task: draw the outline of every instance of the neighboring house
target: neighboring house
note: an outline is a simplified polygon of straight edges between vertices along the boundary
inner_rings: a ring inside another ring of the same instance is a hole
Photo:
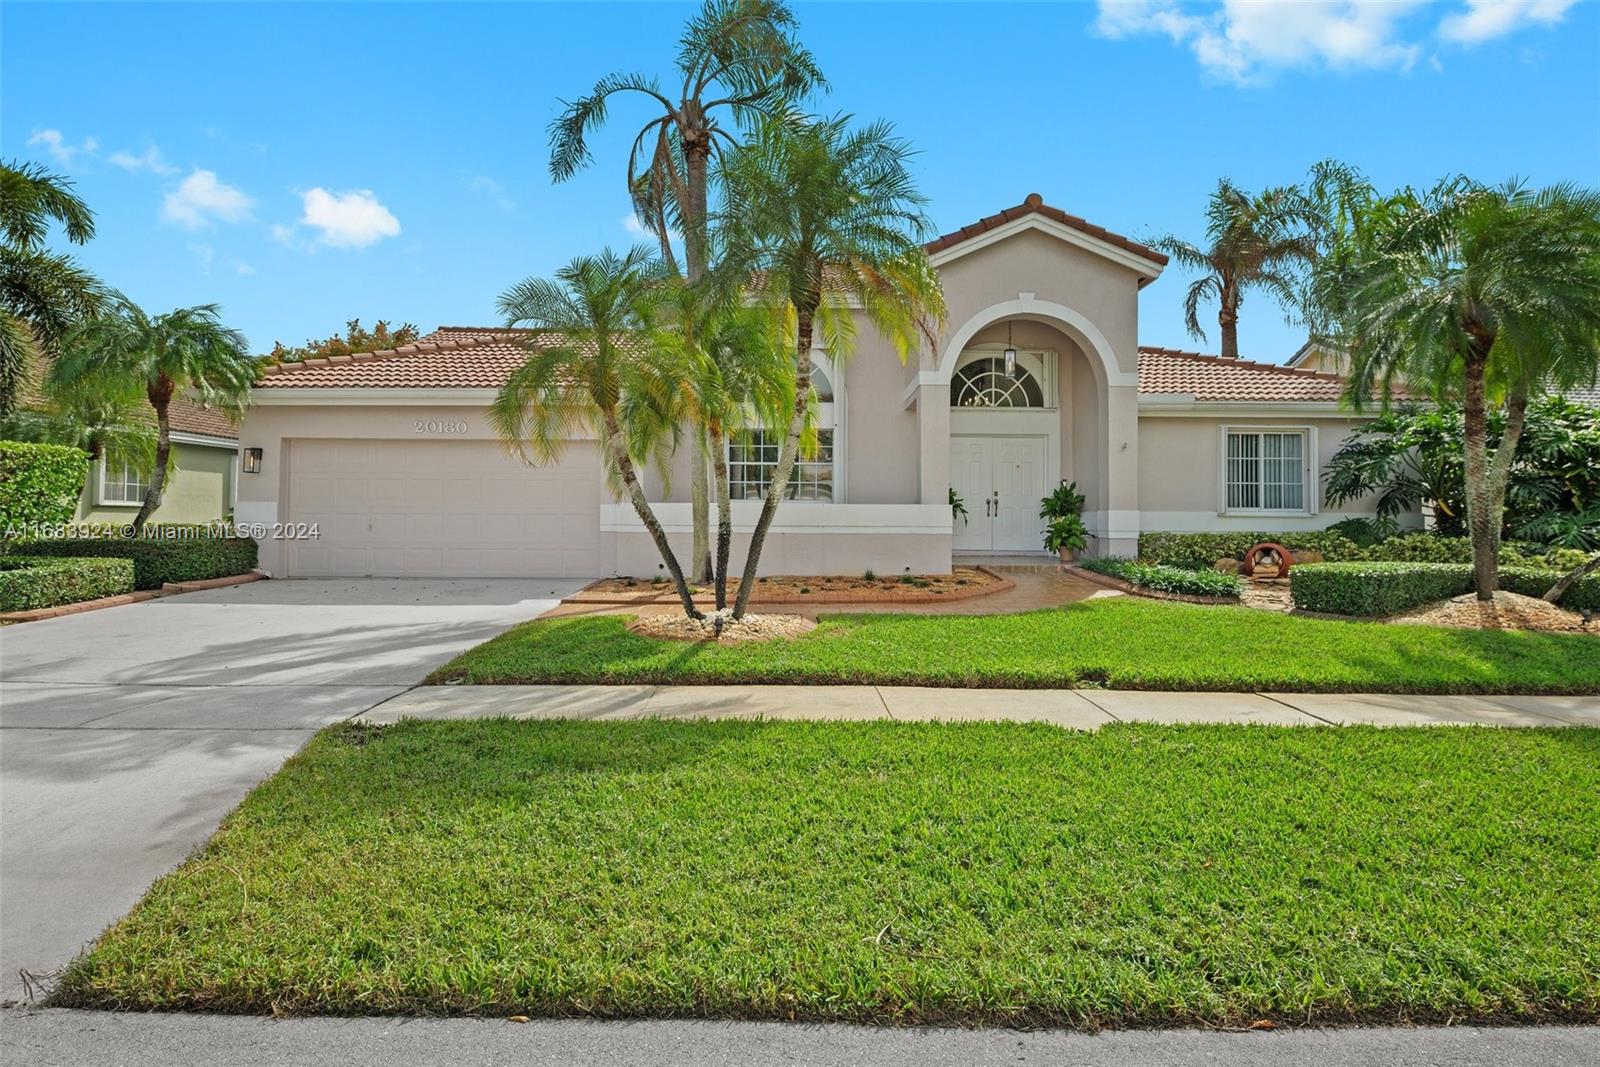
[[[1286,365],[1294,368],[1321,371],[1336,374],[1346,374],[1348,361],[1344,353],[1332,346],[1309,339],[1304,345],[1291,356]],[[1594,384],[1586,387],[1580,386],[1560,392],[1563,397],[1575,403],[1600,407],[1600,380]]]
[[[169,413],[173,446],[173,469],[165,488],[162,505],[149,518],[152,523],[192,524],[219,521],[232,513],[237,474],[238,428],[222,412],[179,399],[172,402]],[[150,475],[120,464],[110,463],[102,456],[92,460],[76,516],[77,522],[128,523],[142,506]]]
[[[903,365],[867,322],[859,323],[857,352],[845,368],[819,363],[820,452],[801,462],[793,500],[781,507],[761,560],[763,573],[944,572],[958,553],[1040,552],[1039,499],[1061,480],[1078,482],[1093,553],[1133,555],[1140,530],[1315,529],[1367,509],[1322,510],[1320,472],[1341,441],[1363,420],[1340,408],[1341,380],[1332,374],[1137,345],[1138,295],[1166,266],[1163,254],[1042,203],[1036,196],[932,242],[927,249],[942,278],[950,315],[938,342]],[[558,464],[534,469],[510,456],[488,422],[486,406],[524,355],[514,331],[451,327],[395,350],[271,367],[255,390],[239,442],[260,472],[241,475],[236,514],[239,522],[315,526],[315,538],[263,540],[261,566],[278,576],[451,576],[657,574],[659,557],[631,508],[605,492],[597,444],[574,440]],[[778,435],[757,432],[729,445],[737,557],[742,554],[778,451]],[[691,529],[687,450],[679,450],[668,489],[651,480],[649,492],[672,539],[686,550]],[[964,500],[968,519],[952,521],[950,489]]]

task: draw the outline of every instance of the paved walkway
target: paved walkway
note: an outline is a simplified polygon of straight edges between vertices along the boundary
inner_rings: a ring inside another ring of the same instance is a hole
[[[175,866],[212,834],[223,815],[319,729],[405,691],[450,656],[544,610],[581,583],[570,580],[446,581],[306,581],[260,582],[5,627],[0,633],[0,1002],[22,995],[19,969],[46,974],[62,965],[134,904],[153,880]]]
[[[1600,1034],[1593,1026],[1300,1029],[1239,1033],[1186,1029],[1079,1032],[870,1027],[762,1022],[537,1020],[523,1025],[500,1020],[363,1018],[268,1019],[247,1017],[54,1011],[0,1012],[0,1060],[32,1067],[93,1067],[167,1067],[174,1064],[244,1067],[270,1063],[325,1067],[387,1067],[392,1064],[642,1067],[683,1064],[698,1067],[839,1067],[868,1064],[874,1067],[967,1067],[974,1064],[1004,1064],[1013,1067],[1217,1067],[1591,1067]]]
[[[531,719],[571,718],[609,720],[646,718],[715,719],[958,721],[1017,721],[1050,723],[1070,729],[1092,730],[1117,720],[1168,723],[1252,723],[1317,726],[1365,724],[1383,726],[1452,725],[1527,726],[1600,726],[1600,697],[1442,696],[1363,694],[1207,693],[1096,690],[1016,690],[867,686],[524,686],[460,685],[413,688],[358,716],[363,722],[392,723],[405,718],[448,720],[500,717]]]

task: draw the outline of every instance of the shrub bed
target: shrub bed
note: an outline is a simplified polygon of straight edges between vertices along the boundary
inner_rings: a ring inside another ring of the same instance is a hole
[[[142,590],[160,588],[164,583],[195,581],[246,574],[257,566],[259,546],[251,537],[204,535],[160,538],[65,538],[33,541],[24,549],[33,556],[119,558],[132,560],[135,588]]]
[[[119,558],[73,559],[21,556],[0,557],[0,611],[8,612],[40,609],[128,593],[134,589],[134,566],[131,560]]]
[[[1294,551],[1318,551],[1329,561],[1357,559],[1360,551],[1352,540],[1336,531],[1316,530],[1283,532],[1174,532],[1154,531],[1141,534],[1139,538],[1139,559],[1142,563],[1167,565],[1190,570],[1209,570],[1219,558],[1241,559],[1246,551],[1256,543],[1269,542],[1281,544]]]
[[[29,527],[65,523],[72,518],[84,484],[89,457],[85,451],[69,446],[0,441],[0,537],[24,537]]]
[[[1340,615],[1377,616],[1399,613],[1424,604],[1466,594],[1474,588],[1471,564],[1379,561],[1311,564],[1296,566],[1291,573],[1291,595],[1297,609]],[[1502,590],[1540,598],[1563,574],[1549,569],[1502,566],[1499,570],[1499,586]],[[1560,606],[1578,611],[1600,611],[1600,577],[1592,576],[1576,584],[1560,601]]]
[[[1142,587],[1165,593],[1190,596],[1238,598],[1242,592],[1242,582],[1237,576],[1219,573],[1212,570],[1192,570],[1179,567],[1139,562],[1117,557],[1104,557],[1079,561],[1078,565],[1093,572],[1112,576]]]

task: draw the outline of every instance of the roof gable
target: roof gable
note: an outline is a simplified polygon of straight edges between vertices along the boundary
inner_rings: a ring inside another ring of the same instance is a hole
[[[1008,208],[930,241],[923,247],[937,266],[1025,230],[1038,229],[1090,251],[1136,272],[1141,287],[1156,278],[1168,262],[1168,257],[1150,247],[1096,225],[1044,202],[1038,193],[1030,193],[1021,204]]]

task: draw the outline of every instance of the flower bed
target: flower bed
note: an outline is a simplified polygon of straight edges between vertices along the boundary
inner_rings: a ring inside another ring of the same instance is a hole
[[[1178,596],[1237,601],[1243,590],[1243,583],[1238,577],[1209,570],[1191,570],[1180,567],[1146,563],[1117,557],[1103,557],[1078,562],[1081,569],[1119,579],[1143,590]]]

